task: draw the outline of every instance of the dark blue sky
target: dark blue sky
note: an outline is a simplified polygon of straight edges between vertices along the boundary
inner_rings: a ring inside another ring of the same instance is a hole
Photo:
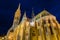
[[[32,14],[32,7],[36,16],[39,12],[40,12],[45,9],[51,13],[52,14],[56,16],[58,21],[60,22],[60,1],[58,0],[0,0],[0,35],[5,35],[10,27],[11,27],[13,21],[14,15],[15,12],[18,7],[19,3],[21,4],[21,12],[23,16],[24,12],[25,11],[26,11],[27,17],[30,18],[31,18]]]

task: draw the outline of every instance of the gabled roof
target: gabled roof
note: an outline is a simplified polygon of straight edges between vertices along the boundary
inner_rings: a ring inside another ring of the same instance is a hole
[[[38,15],[34,17],[34,19],[38,19],[39,18],[47,15],[51,15],[47,10],[43,10],[43,11],[38,14]]]

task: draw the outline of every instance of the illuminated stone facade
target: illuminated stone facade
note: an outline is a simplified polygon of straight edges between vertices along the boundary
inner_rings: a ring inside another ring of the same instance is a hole
[[[21,22],[20,24],[19,21],[20,16],[19,12],[20,14],[19,10],[20,11],[19,9],[21,8],[19,8],[16,15],[19,14],[19,15],[14,17],[19,19],[16,20],[15,18],[13,23],[14,27],[13,25],[12,27],[8,32],[6,36],[1,38],[0,36],[0,40],[60,40],[60,26],[56,19],[57,18],[48,12],[49,11],[44,10],[41,12],[36,16],[32,19],[28,20],[27,16],[26,18],[26,13],[25,13]],[[14,23],[18,23],[17,25]]]

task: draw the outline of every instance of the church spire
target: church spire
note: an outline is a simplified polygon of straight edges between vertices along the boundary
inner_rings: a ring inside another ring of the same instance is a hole
[[[25,10],[24,17],[25,19],[26,17],[26,12]]]
[[[23,21],[27,19],[26,14],[26,12],[25,12],[23,17],[22,20]]]
[[[21,13],[19,12],[21,12],[20,7],[20,3],[17,10],[16,10],[14,18],[12,27],[9,29],[9,33],[11,30],[15,30],[14,29],[19,23]]]
[[[32,18],[36,17],[35,16],[33,8],[32,9]]]

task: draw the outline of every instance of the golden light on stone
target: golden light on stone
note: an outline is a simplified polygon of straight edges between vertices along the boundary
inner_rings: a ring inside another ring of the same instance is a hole
[[[0,38],[0,40],[4,40],[2,39],[7,40],[60,40],[60,25],[57,21],[55,16],[49,13],[48,11],[44,10],[41,12],[36,16],[33,16],[35,17],[29,20],[30,19],[26,17],[26,15],[25,13],[22,19],[21,23],[19,23],[21,13],[19,12],[21,12],[20,9],[20,4],[16,12],[15,11],[15,15],[12,27],[11,27],[7,33],[7,35],[3,37]]]
[[[10,34],[8,36],[8,40],[13,40],[13,37],[14,35],[11,31]]]

